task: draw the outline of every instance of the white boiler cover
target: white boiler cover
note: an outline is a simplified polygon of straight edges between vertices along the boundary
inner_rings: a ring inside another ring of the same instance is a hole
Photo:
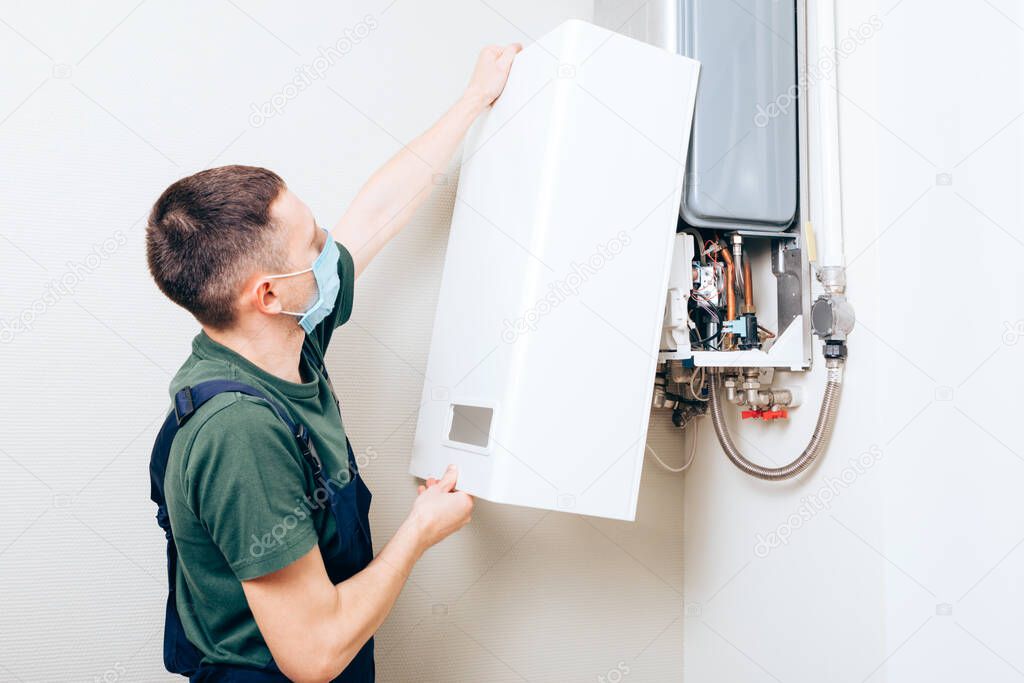
[[[699,70],[697,62],[575,19],[564,23],[518,55],[504,93],[467,136],[415,439],[410,472],[419,477],[440,476],[449,462],[459,466],[458,488],[492,501],[631,520],[635,514],[670,265]]]

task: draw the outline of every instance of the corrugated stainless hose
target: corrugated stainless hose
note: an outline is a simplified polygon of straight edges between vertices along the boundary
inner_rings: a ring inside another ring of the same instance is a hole
[[[827,380],[816,425],[806,448],[796,459],[785,465],[773,468],[760,465],[750,461],[739,451],[733,442],[724,421],[720,400],[720,374],[716,373],[710,384],[710,406],[712,421],[718,439],[727,456],[734,465],[746,474],[763,480],[776,481],[789,479],[797,475],[809,467],[825,447],[834,425],[842,381],[843,366],[844,362],[842,358],[830,358],[826,360]]]

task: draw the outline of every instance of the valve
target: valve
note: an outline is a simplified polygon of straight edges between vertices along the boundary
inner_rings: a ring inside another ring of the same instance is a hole
[[[788,411],[783,407],[779,407],[778,409],[772,410],[761,409],[749,410],[745,410],[741,411],[741,419],[761,419],[766,421],[778,419],[788,419]]]

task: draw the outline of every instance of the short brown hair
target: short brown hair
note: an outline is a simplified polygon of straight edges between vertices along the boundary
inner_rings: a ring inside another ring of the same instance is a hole
[[[168,187],[155,203],[149,216],[146,234],[146,247],[149,270],[161,291],[173,301],[193,314],[200,323],[216,329],[228,328],[235,320],[234,300],[245,277],[255,268],[281,269],[286,261],[277,227],[271,220],[270,205],[287,186],[278,175],[264,168],[233,165],[205,170],[179,180]]]

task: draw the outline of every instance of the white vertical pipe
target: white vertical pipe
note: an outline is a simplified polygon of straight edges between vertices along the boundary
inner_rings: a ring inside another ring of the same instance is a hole
[[[812,0],[807,2],[808,22],[808,50],[806,82],[806,91],[809,98],[810,170],[810,213],[817,244],[817,263],[820,268],[834,267],[845,268],[843,236],[838,107],[835,0]]]

